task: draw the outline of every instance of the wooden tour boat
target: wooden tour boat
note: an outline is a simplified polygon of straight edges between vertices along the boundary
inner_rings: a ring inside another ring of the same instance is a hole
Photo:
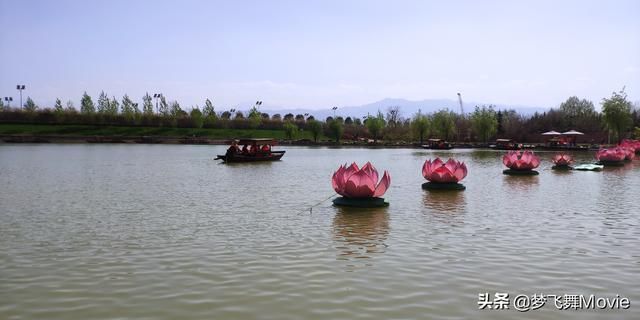
[[[426,149],[435,149],[448,150],[453,148],[452,144],[442,139],[433,138],[428,140],[426,145],[421,146]]]
[[[271,151],[272,146],[276,144],[276,139],[264,138],[255,139],[242,139],[238,141],[234,141],[231,146],[227,151],[225,155],[219,155],[213,160],[221,160],[226,163],[253,162],[276,161],[281,159],[286,151]],[[245,151],[241,151],[238,145],[251,146],[255,151],[251,152]],[[268,150],[262,150],[261,146],[268,146]]]
[[[510,139],[497,139],[495,143],[496,144],[490,145],[490,148],[498,150],[519,150],[523,148],[522,144],[517,144],[514,140]]]

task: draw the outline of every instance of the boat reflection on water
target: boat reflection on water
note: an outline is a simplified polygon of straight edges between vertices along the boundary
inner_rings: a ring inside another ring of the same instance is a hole
[[[347,260],[353,258],[370,258],[375,254],[383,253],[386,248],[385,242],[389,232],[389,218],[388,207],[374,208],[364,208],[336,207],[336,213],[333,222],[333,238],[337,242],[336,247],[340,252],[338,258]]]

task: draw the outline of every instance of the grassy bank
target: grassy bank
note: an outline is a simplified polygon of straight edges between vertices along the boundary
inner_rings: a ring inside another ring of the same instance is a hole
[[[175,137],[200,137],[212,139],[247,138],[268,138],[285,139],[285,132],[282,130],[263,130],[241,129],[180,128],[166,127],[134,127],[112,126],[80,125],[45,125],[23,124],[0,124],[0,135],[22,135],[45,136],[49,135],[62,136],[105,136],[109,137],[128,136],[152,136]],[[298,139],[312,139],[310,132],[299,132],[295,138]]]

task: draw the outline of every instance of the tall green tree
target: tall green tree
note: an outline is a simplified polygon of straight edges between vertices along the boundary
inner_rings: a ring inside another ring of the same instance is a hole
[[[252,129],[255,129],[259,127],[262,121],[262,117],[260,112],[257,107],[258,106],[253,106],[249,113],[248,120],[249,118],[249,124]]]
[[[150,96],[148,92],[143,96],[143,104],[142,113],[147,116],[153,115],[154,112],[153,109],[152,97]]]
[[[181,108],[181,107],[177,100],[176,102],[175,100],[171,103],[170,110],[170,115],[173,117],[177,117],[181,116],[185,113]]]
[[[4,111],[4,102],[1,98],[0,101],[0,111]]]
[[[596,117],[595,107],[591,101],[584,99],[579,99],[576,95],[568,98],[565,102],[561,103],[559,110],[562,114],[570,129],[574,129],[578,128],[582,130],[587,129],[589,122]]]
[[[35,112],[38,108],[38,107],[33,100],[32,100],[29,96],[24,104],[24,110],[28,112]]]
[[[100,113],[107,113],[110,107],[110,103],[109,99],[107,95],[104,91],[101,91],[97,103],[97,112]]]
[[[285,132],[285,135],[288,140],[292,140],[296,135],[298,130],[298,127],[293,123],[289,121],[288,121],[284,123],[283,128]]]
[[[215,116],[216,115],[214,106],[211,101],[210,99],[206,99],[202,112],[205,117]]]
[[[398,106],[392,106],[387,109],[386,117],[387,125],[394,128],[398,126],[400,124],[401,120],[401,114],[400,107]]]
[[[80,112],[84,114],[94,114],[95,112],[95,107],[91,97],[88,95],[86,91],[85,91],[82,97],[81,102]]]
[[[64,112],[64,108],[60,99],[58,98],[56,98],[56,101],[54,107],[54,111],[57,113],[62,113]]]
[[[344,124],[347,125],[352,125],[353,123],[353,119],[349,116],[347,116],[344,121]]]
[[[413,118],[411,122],[411,128],[415,136],[419,137],[420,144],[423,144],[424,138],[428,136],[430,128],[430,122],[428,117],[419,111]]]
[[[132,108],[134,112],[134,113],[136,116],[137,117],[141,115],[141,111],[138,106],[138,103],[136,103],[132,102]]]
[[[202,128],[204,124],[204,120],[203,115],[199,108],[200,107],[196,107],[192,109],[190,113],[190,117],[195,128]]]
[[[111,115],[114,116],[118,114],[120,104],[118,100],[114,95],[109,101],[109,107],[105,110],[105,114]]]
[[[228,120],[230,119],[232,115],[230,111],[225,111],[221,113],[220,117],[223,119]]]
[[[381,137],[382,131],[385,125],[384,115],[379,111],[377,116],[373,117],[368,117],[366,120],[365,125],[372,136],[375,142]]]
[[[484,142],[487,143],[490,137],[496,134],[498,126],[498,122],[496,113],[492,106],[487,107],[483,105],[482,107],[476,106],[475,110],[471,116],[471,120],[472,128],[475,134]]]
[[[133,120],[135,117],[135,110],[133,106],[133,102],[127,94],[125,94],[122,99],[121,110],[121,112],[127,120]]]
[[[631,112],[631,104],[627,99],[627,94],[622,90],[619,92],[613,92],[610,98],[604,98],[602,102],[602,107],[603,119],[607,128],[615,133],[616,140],[621,141],[625,132],[629,129],[632,123]]]
[[[437,112],[432,116],[432,129],[437,133],[439,137],[443,139],[448,140],[452,137],[456,130],[455,123],[455,114],[448,110],[444,109]]]
[[[569,117],[580,117],[590,115],[596,112],[593,104],[591,101],[584,99],[579,99],[576,95],[568,98],[565,102],[561,103],[559,110]]]
[[[56,98],[55,104],[54,107],[54,114],[57,121],[60,122],[62,119],[63,121],[65,111],[61,101],[59,98]]]
[[[320,135],[322,131],[322,124],[314,119],[310,119],[312,120],[307,120],[307,127],[308,129],[311,133],[315,142],[317,142],[318,138]]]
[[[206,99],[202,112],[204,118],[204,122],[205,126],[209,128],[213,128],[214,127],[217,120],[217,114],[216,114],[214,106],[210,99]]]
[[[159,109],[159,114],[165,117],[169,116],[170,115],[170,111],[169,106],[164,95],[162,95],[160,96]]]
[[[330,134],[335,140],[336,143],[339,143],[341,138],[344,131],[344,126],[342,122],[333,119],[327,123]]]

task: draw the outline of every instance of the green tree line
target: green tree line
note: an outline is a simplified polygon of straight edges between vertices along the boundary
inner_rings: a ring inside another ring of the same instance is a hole
[[[152,126],[161,127],[255,129],[283,130],[287,139],[296,139],[301,131],[308,131],[316,142],[323,135],[337,142],[347,140],[388,141],[409,143],[416,142],[422,144],[427,138],[440,138],[450,141],[487,143],[497,138],[510,138],[522,142],[537,142],[542,140],[540,133],[551,130],[564,131],[572,129],[584,132],[586,140],[599,143],[631,137],[638,138],[640,123],[640,110],[628,100],[625,91],[613,92],[611,97],[602,99],[602,112],[596,112],[593,102],[573,96],[546,112],[525,116],[513,110],[498,110],[493,106],[476,106],[473,112],[462,115],[446,109],[428,114],[420,112],[404,118],[400,107],[390,106],[386,111],[364,117],[329,117],[319,120],[308,114],[270,114],[260,111],[258,103],[245,113],[239,110],[231,109],[218,112],[210,99],[205,99],[203,106],[193,106],[188,113],[176,100],[169,101],[162,94],[153,98],[147,93],[143,96],[140,104],[126,94],[120,98],[107,95],[103,90],[95,101],[85,92],[81,98],[78,110],[70,100],[64,103],[58,98],[52,108],[41,108],[28,96],[22,108],[10,108],[0,100],[0,122],[9,123],[54,124],[78,124],[124,126]]]

